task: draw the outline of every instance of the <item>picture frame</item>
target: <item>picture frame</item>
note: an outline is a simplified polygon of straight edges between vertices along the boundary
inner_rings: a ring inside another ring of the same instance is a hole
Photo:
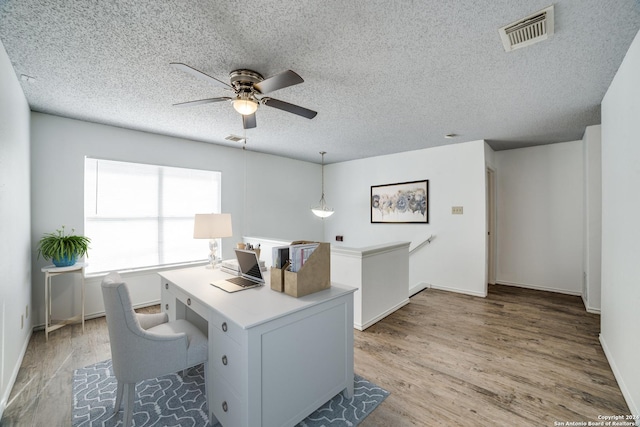
[[[381,185],[372,185],[370,197],[371,209],[371,223],[412,223],[429,224],[429,180],[422,180]]]

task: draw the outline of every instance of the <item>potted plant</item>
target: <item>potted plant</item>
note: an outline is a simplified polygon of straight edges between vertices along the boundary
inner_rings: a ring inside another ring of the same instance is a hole
[[[38,258],[42,255],[43,258],[52,260],[53,264],[57,267],[64,267],[74,265],[79,257],[86,255],[89,248],[90,239],[87,237],[74,235],[75,228],[71,230],[71,234],[65,235],[64,225],[61,229],[56,230],[56,233],[45,233],[38,243]]]

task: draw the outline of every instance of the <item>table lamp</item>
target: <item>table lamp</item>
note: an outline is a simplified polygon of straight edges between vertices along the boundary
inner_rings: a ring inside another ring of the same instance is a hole
[[[209,246],[210,251],[209,258],[211,268],[215,268],[217,261],[216,254],[218,247],[217,238],[232,237],[232,229],[231,214],[196,214],[194,224],[194,238],[199,239],[210,239]]]

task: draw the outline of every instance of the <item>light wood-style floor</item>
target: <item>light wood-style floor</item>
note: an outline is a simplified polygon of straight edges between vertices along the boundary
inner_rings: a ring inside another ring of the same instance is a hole
[[[429,289],[413,297],[410,304],[363,332],[355,331],[355,372],[392,392],[390,396],[362,423],[362,427],[447,426],[553,426],[555,421],[597,421],[598,415],[621,415],[629,412],[599,343],[599,316],[586,313],[579,297],[501,286],[490,286],[487,299]],[[111,357],[105,318],[87,320],[85,335],[76,324],[54,332],[46,343],[43,332],[34,332],[7,407],[1,422],[1,426],[69,426],[71,422],[71,382],[73,370]],[[157,306],[142,311],[152,312],[158,310]]]
[[[587,313],[580,297],[502,286],[490,286],[487,299],[429,289],[413,297],[410,304],[366,330],[355,335],[355,369],[362,376],[390,391],[390,396],[360,425],[365,426],[555,426],[554,422],[598,421],[598,415],[621,415],[630,413],[599,343],[600,316]]]

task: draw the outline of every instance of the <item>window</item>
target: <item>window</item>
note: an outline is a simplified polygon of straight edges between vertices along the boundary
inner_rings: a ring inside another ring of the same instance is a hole
[[[208,256],[208,240],[193,239],[193,222],[195,213],[219,213],[221,206],[221,173],[218,172],[85,158],[85,235],[91,239],[87,272],[92,273],[110,271],[154,267],[203,260]]]

